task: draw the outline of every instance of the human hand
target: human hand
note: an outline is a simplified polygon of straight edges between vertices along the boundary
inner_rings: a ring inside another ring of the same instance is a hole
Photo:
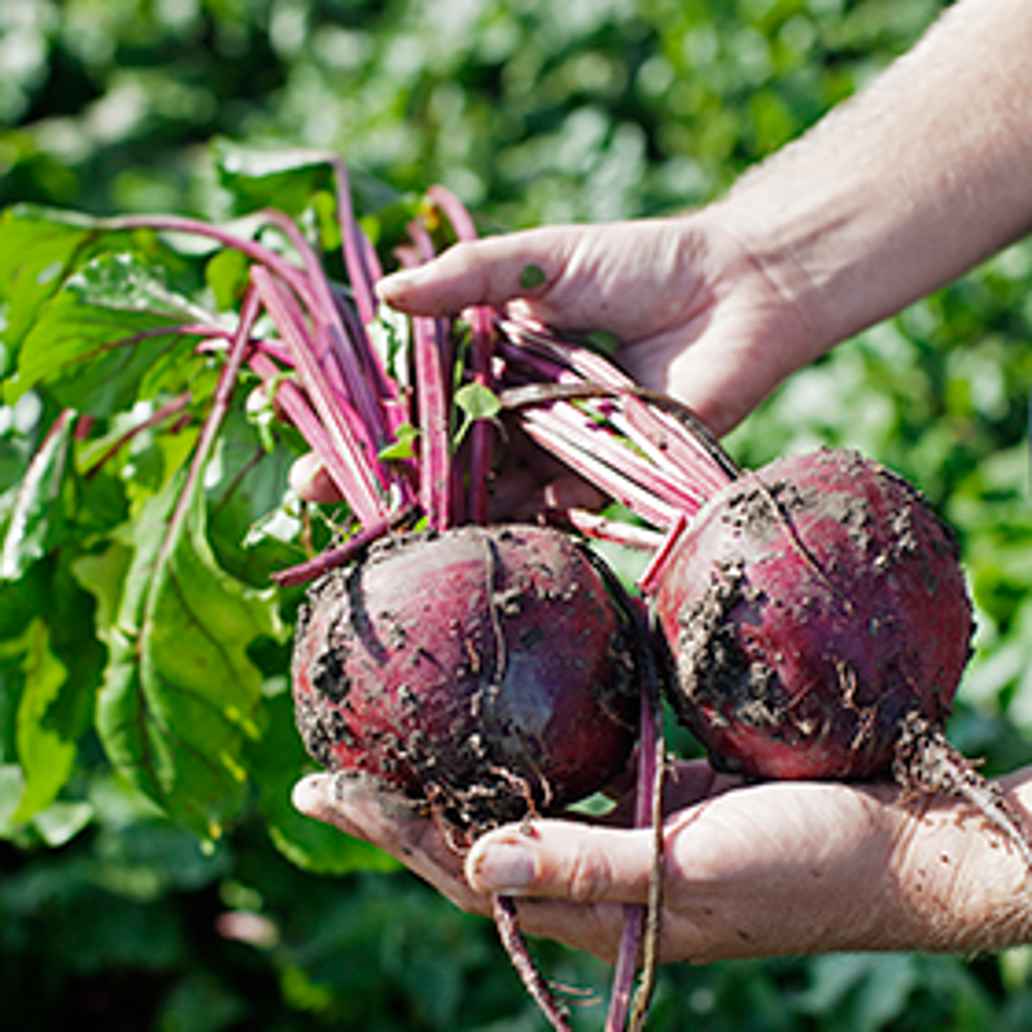
[[[470,306],[483,303],[535,319],[563,330],[610,331],[623,343],[616,359],[640,385],[670,394],[691,406],[718,436],[729,430],[789,373],[814,357],[828,341],[821,342],[800,307],[768,278],[737,239],[722,227],[717,207],[676,218],[548,227],[459,243],[428,263],[387,276],[376,287],[381,300],[405,312],[422,315],[456,314]]]
[[[665,798],[665,871],[661,959],[697,961],[859,949],[973,951],[1032,941],[1032,910],[1023,862],[965,804],[937,799],[903,804],[895,786],[781,781],[752,785],[713,772],[705,762],[687,762],[673,768]],[[464,910],[489,915],[492,892],[517,896],[521,928],[611,960],[616,956],[626,903],[646,902],[652,865],[652,831],[614,826],[628,801],[603,821],[552,819],[502,827],[480,838],[464,859],[448,845],[435,825],[407,804],[356,778],[322,774],[303,779],[295,788],[294,803],[303,812],[386,849]],[[1025,812],[1032,787],[1032,767],[1011,779],[1010,790],[1024,794]]]

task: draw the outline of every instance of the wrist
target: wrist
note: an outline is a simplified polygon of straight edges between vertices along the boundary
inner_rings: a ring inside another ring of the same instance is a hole
[[[1024,0],[1004,0],[992,5],[966,0],[945,13],[914,49],[860,93],[834,110],[809,132],[743,176],[719,206],[727,228],[737,235],[767,275],[800,310],[813,331],[813,346],[820,351],[893,313],[959,275],[1032,228],[1032,199],[1026,170],[1032,158],[1032,107],[1017,100],[1026,96],[1028,46],[1032,45],[1032,13]]]

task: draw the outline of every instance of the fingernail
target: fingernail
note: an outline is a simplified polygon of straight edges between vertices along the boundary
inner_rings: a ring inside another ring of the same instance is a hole
[[[509,844],[498,844],[486,848],[478,854],[471,855],[471,865],[470,880],[476,882],[476,887],[483,890],[508,894],[516,893],[527,888],[533,883],[535,875],[535,864],[532,854],[520,846]]]
[[[322,774],[313,774],[305,777],[294,785],[292,792],[292,802],[295,808],[305,815],[313,815],[325,808],[325,803],[327,780],[326,776]]]
[[[418,267],[410,269],[405,269],[394,272],[380,279],[375,286],[375,292],[381,300],[389,300],[408,289],[418,284],[422,276],[422,269]]]

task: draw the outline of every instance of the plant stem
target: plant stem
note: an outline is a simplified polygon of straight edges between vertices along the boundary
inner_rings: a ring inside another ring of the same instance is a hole
[[[84,478],[89,479],[96,475],[104,465],[114,457],[120,449],[140,433],[161,423],[182,411],[190,403],[191,395],[189,391],[185,391],[160,407],[149,416],[120,435],[83,474]]]
[[[258,291],[252,285],[245,295],[237,325],[227,358],[220,375],[212,405],[202,427],[187,476],[172,513],[165,539],[159,552],[156,568],[162,569],[178,539],[178,531],[184,522],[207,465],[216,436],[229,407],[229,403],[247,351],[250,333],[259,309]]]
[[[493,916],[503,944],[516,970],[530,995],[534,999],[554,1030],[558,1032],[570,1032],[570,1026],[564,1013],[560,1010],[550,989],[531,959],[523,936],[519,929],[517,912],[514,900],[510,896],[494,895],[492,899]]]
[[[446,338],[446,326],[443,320],[416,316],[413,320],[414,349],[420,435],[420,499],[431,528],[441,531],[451,525],[453,514],[453,485],[450,433],[450,377],[445,372],[451,365]],[[433,255],[432,245],[424,227],[416,221],[408,227],[416,248],[416,260],[425,260]],[[406,262],[414,260],[406,255]]]
[[[372,286],[382,275],[375,252],[362,232],[354,215],[348,172],[345,163],[338,158],[333,158],[331,162],[335,176],[338,212],[344,260],[362,324],[368,326],[374,319],[377,306]]]
[[[637,1028],[647,1010],[653,987],[660,915],[663,873],[662,790],[664,767],[664,749],[661,727],[659,672],[651,648],[640,647],[644,675],[642,679],[637,779],[634,820],[635,827],[650,827],[654,828],[653,858],[648,905],[628,904],[624,906],[624,925],[613,976],[609,1010],[605,1024],[605,1032],[623,1032],[627,1024],[635,973],[645,939],[645,958],[642,981],[634,1000],[633,1028]],[[637,640],[644,643],[650,640],[655,628],[645,626],[636,610],[627,605],[628,618],[637,625]]]
[[[375,523],[389,516],[387,507],[377,488],[372,470],[376,461],[368,452],[369,445],[358,438],[353,427],[355,415],[332,388],[305,335],[303,326],[298,325],[296,306],[287,292],[264,267],[256,266],[252,268],[252,279],[264,304],[291,352],[295,362],[297,375],[323,425],[330,446],[318,456],[335,485],[363,524]]]
[[[472,522],[483,525],[488,521],[489,483],[493,459],[494,428],[488,420],[476,420],[471,433],[469,476],[469,515]],[[471,308],[468,313],[472,334],[471,372],[473,381],[489,389],[495,388],[491,371],[495,339],[493,310],[487,306],[479,305]],[[472,216],[458,198],[443,186],[437,185],[428,189],[428,196],[449,218],[459,240],[475,240],[478,235]]]
[[[364,527],[351,536],[343,545],[324,551],[313,559],[275,572],[271,575],[271,579],[280,586],[295,586],[312,580],[331,569],[341,566],[353,559],[362,549],[386,534],[412,516],[414,510],[410,507],[406,507],[384,520]]]

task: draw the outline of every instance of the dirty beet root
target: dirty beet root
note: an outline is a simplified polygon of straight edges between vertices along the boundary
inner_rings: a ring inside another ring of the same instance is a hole
[[[826,449],[775,461],[757,473],[745,473],[714,495],[675,545],[657,578],[656,607],[678,671],[671,701],[681,719],[705,745],[716,767],[757,778],[819,778],[860,779],[891,775],[909,792],[926,794],[941,791],[965,797],[1012,839],[1032,867],[1032,850],[998,793],[943,736],[944,724],[970,651],[972,612],[954,538],[911,484],[853,451]]]
[[[498,824],[556,810],[601,788],[627,765],[634,744],[638,712],[637,650],[632,624],[610,594],[615,588],[586,550],[561,532],[536,526],[485,527],[467,526],[441,533],[380,542],[360,563],[329,573],[314,585],[299,623],[293,662],[295,713],[308,753],[329,769],[365,773],[424,806],[460,847],[484,830]]]

